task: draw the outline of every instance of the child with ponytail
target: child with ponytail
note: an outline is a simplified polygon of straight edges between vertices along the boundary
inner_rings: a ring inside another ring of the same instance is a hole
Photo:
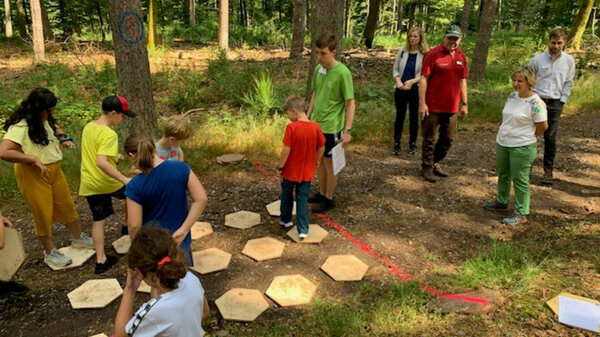
[[[178,337],[203,336],[201,322],[209,316],[209,309],[202,285],[196,276],[186,270],[181,250],[173,239],[165,230],[156,228],[143,228],[137,231],[127,256],[128,270],[127,279],[121,302],[115,321],[115,337],[128,337],[161,336]],[[151,286],[153,290],[152,299],[141,306],[134,316],[133,309],[135,294],[142,281]]]

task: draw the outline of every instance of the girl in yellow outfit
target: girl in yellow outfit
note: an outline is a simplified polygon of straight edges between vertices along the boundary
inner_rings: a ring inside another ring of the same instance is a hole
[[[9,117],[4,126],[6,133],[0,147],[0,158],[14,163],[15,175],[18,186],[33,214],[35,231],[44,249],[44,261],[60,267],[68,265],[72,262],[70,258],[55,249],[51,236],[52,222],[60,222],[65,224],[69,229],[73,237],[71,245],[76,248],[93,248],[92,240],[89,236],[82,232],[77,213],[69,191],[66,179],[61,169],[62,151],[65,147],[74,148],[71,138],[67,138],[57,124],[53,116],[58,98],[49,90],[44,88],[39,88],[32,91],[27,99],[23,101],[18,109]],[[61,138],[60,142],[57,136]]]

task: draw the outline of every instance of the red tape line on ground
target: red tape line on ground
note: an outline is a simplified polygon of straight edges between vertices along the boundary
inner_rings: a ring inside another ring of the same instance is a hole
[[[396,277],[405,282],[415,279],[414,276],[404,271],[393,263],[389,258],[382,256],[367,245],[362,242],[348,231],[344,227],[328,217],[320,213],[315,213],[319,218],[339,232],[343,236],[364,252],[376,259],[381,261],[387,266],[389,271]],[[467,296],[458,294],[446,294],[428,285],[425,281],[419,279],[417,280],[423,289],[429,293],[439,298],[460,300],[466,302],[483,304],[488,306],[489,302],[486,298]],[[279,179],[266,170],[256,161],[254,161],[254,166],[268,179],[274,183],[279,184]]]

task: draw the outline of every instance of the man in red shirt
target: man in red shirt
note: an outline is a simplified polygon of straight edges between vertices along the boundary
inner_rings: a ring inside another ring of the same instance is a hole
[[[279,224],[285,228],[293,227],[292,214],[294,197],[293,195],[294,189],[296,194],[297,222],[297,228],[300,240],[304,240],[308,235],[309,226],[308,211],[308,197],[312,181],[318,164],[322,158],[325,150],[325,138],[318,123],[309,120],[305,112],[305,104],[302,98],[293,95],[287,99],[283,107],[292,123],[287,125],[283,141],[283,146],[277,168],[283,179],[282,184],[280,215]]]
[[[429,182],[436,182],[438,177],[448,177],[447,173],[440,167],[439,162],[445,158],[451,146],[458,113],[461,119],[467,116],[468,112],[467,101],[467,81],[468,73],[466,57],[463,51],[458,48],[462,37],[462,31],[458,25],[451,25],[446,32],[443,42],[425,55],[422,66],[421,77],[419,85],[419,114],[422,120],[422,134],[423,138],[422,151],[422,176]],[[436,131],[439,127],[439,138]],[[460,112],[459,107],[461,101]]]

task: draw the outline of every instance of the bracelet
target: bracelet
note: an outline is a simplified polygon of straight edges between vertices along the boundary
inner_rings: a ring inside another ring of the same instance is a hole
[[[68,137],[60,138],[59,141],[61,145],[65,142],[69,141],[73,141],[73,138],[69,136]]]
[[[282,170],[283,172],[284,168],[279,166],[277,166],[277,171],[281,172]]]

